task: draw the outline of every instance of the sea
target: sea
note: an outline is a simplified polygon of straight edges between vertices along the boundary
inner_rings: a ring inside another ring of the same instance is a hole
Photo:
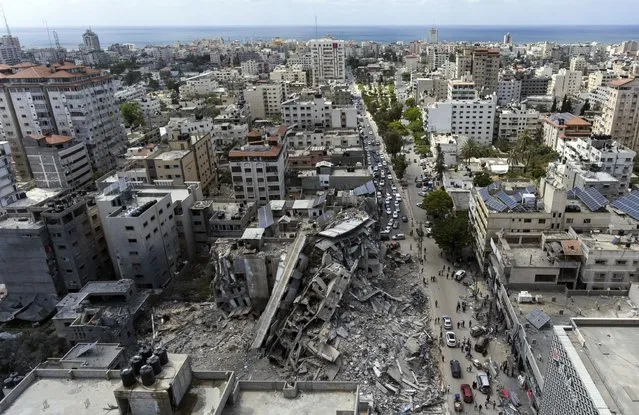
[[[117,43],[132,43],[139,47],[150,45],[166,45],[206,38],[220,38],[226,41],[246,41],[268,40],[278,37],[286,39],[306,40],[318,37],[331,36],[338,39],[361,41],[374,41],[388,43],[400,41],[408,42],[427,38],[430,27],[424,26],[317,26],[236,26],[208,26],[106,27],[93,26],[91,29],[98,34],[102,47]],[[626,40],[639,40],[639,25],[625,25],[621,26],[601,25],[576,26],[438,26],[440,41],[501,42],[505,33],[510,32],[514,43],[527,43],[547,41],[565,44],[572,43],[598,42],[608,44],[619,43]],[[55,44],[53,34],[49,34],[45,28],[17,28],[12,28],[12,35],[18,36],[24,48],[45,48]],[[77,49],[82,40],[82,35],[86,27],[50,27],[51,32],[56,31],[62,46],[68,49]]]

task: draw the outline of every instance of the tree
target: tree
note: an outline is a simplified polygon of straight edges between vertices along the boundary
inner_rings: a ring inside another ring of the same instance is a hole
[[[588,99],[586,99],[580,111],[580,116],[582,116],[588,111],[592,108],[591,107]]]
[[[127,125],[133,128],[145,124],[144,118],[140,107],[137,102],[127,102],[121,104],[120,109],[126,125]]]
[[[419,133],[423,131],[423,123],[421,119],[418,119],[414,121],[411,121],[407,127],[411,132],[415,133]]]
[[[404,154],[396,156],[393,160],[393,166],[396,174],[399,179],[401,180],[404,176],[405,171],[408,166],[405,155],[402,155]]]
[[[473,179],[473,185],[477,187],[485,187],[489,185],[493,182],[489,174],[485,172],[480,172],[476,174],[475,175]]]
[[[437,220],[441,220],[452,212],[453,206],[453,201],[449,194],[444,189],[440,189],[428,193],[423,200],[423,208]]]
[[[455,215],[450,215],[440,220],[435,221],[432,231],[432,236],[439,247],[449,255],[456,257],[460,256],[463,249],[471,244],[471,234],[469,229],[468,212],[459,212]]]
[[[499,151],[507,153],[510,149],[510,143],[507,139],[503,138],[501,138],[496,141],[494,145]]]
[[[403,72],[401,75],[403,81],[405,82],[409,82],[411,78],[411,74],[408,72]]]
[[[154,79],[150,79],[149,81],[148,79],[148,87],[153,90],[158,90],[160,87],[160,85],[158,81]]]
[[[408,107],[414,107],[416,102],[414,98],[410,97],[405,100],[405,105]]]
[[[419,108],[415,107],[409,107],[404,113],[404,118],[409,121],[415,121],[421,118],[421,112]]]
[[[126,73],[124,80],[125,85],[129,86],[137,83],[141,81],[142,79],[142,73],[139,71],[133,70],[131,70]]]
[[[388,130],[393,130],[400,134],[402,136],[409,134],[405,126],[399,121],[393,121],[388,124]]]
[[[552,105],[550,111],[550,112],[554,112],[553,113],[557,111],[557,100],[554,96]]]
[[[386,148],[387,152],[393,157],[401,150],[402,144],[402,137],[397,131],[393,130],[389,130],[384,137],[384,141]]]
[[[563,112],[572,112],[572,103],[570,99],[567,95],[564,95],[563,101],[562,102],[560,111]]]
[[[444,169],[445,171],[445,166],[443,153],[441,150],[441,145],[438,143],[436,147],[437,154],[435,162],[435,168],[437,175],[438,180],[442,180]]]
[[[480,156],[480,145],[475,139],[469,138],[464,143],[461,148],[460,157],[468,162],[472,158]]]

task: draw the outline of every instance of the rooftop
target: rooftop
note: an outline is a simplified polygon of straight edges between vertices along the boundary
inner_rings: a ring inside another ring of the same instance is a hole
[[[173,150],[169,151],[166,151],[159,154],[153,157],[153,159],[165,161],[173,161],[182,159],[184,157],[190,153],[190,151],[188,150]]]
[[[549,115],[546,119],[554,125],[559,127],[563,121],[563,125],[574,126],[591,126],[592,124],[584,119],[580,117],[574,115],[570,113],[556,113]]]
[[[630,247],[626,245],[627,238],[605,233],[593,233],[587,234],[585,233],[580,235],[580,239],[588,248],[596,250],[619,251],[630,251],[639,252],[639,244],[635,243],[630,243]]]
[[[282,149],[282,146],[278,145],[273,146],[264,144],[265,145],[245,145],[237,149],[229,151],[228,158],[241,157],[278,157]]]
[[[639,413],[639,388],[636,381],[636,369],[639,365],[639,356],[636,352],[636,345],[639,341],[639,318],[628,321],[615,319],[592,320],[579,318],[573,320],[573,328],[577,329],[564,331],[560,328],[555,329],[559,332],[563,331],[574,347],[574,353],[570,354],[573,361],[578,358],[583,365],[582,371],[577,370],[580,376],[584,377],[583,368],[587,372],[604,401],[612,413],[627,415]]]
[[[117,359],[123,354],[124,348],[118,344],[114,343],[77,343],[60,359],[60,363],[76,363],[75,367],[94,368],[101,368],[105,369],[112,368]]]

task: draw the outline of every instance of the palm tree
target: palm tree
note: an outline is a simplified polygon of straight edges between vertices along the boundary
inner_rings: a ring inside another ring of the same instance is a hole
[[[470,161],[470,158],[479,156],[480,151],[480,147],[477,141],[472,138],[470,138],[462,145],[460,153],[460,157],[468,162]]]

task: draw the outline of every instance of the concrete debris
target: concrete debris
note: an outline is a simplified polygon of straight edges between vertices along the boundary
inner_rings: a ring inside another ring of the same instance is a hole
[[[417,339],[411,337],[405,342],[404,347],[407,351],[410,356],[414,356],[419,354],[421,349],[421,347]]]

